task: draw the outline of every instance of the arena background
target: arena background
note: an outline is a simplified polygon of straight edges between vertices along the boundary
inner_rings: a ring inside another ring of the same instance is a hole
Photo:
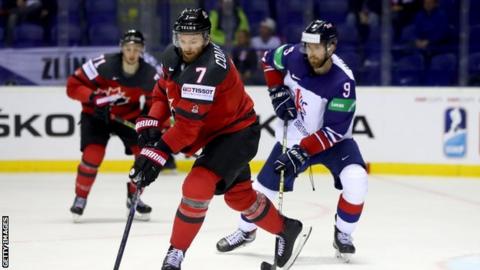
[[[349,266],[334,261],[331,245],[332,221],[338,197],[329,174],[320,166],[313,168],[317,191],[311,192],[309,171],[300,176],[295,192],[285,197],[285,212],[314,225],[314,233],[294,269],[415,270],[480,270],[480,199],[480,0],[437,0],[441,15],[428,22],[417,19],[423,8],[422,0],[239,0],[231,2],[245,13],[251,37],[257,36],[267,17],[275,22],[274,33],[282,42],[297,43],[304,27],[315,17],[335,22],[339,32],[338,54],[352,69],[357,82],[357,110],[354,126],[354,135],[369,166],[370,190],[361,224],[355,236],[359,251]],[[68,209],[74,196],[75,174],[79,159],[79,124],[80,104],[68,98],[65,92],[66,78],[85,61],[102,53],[119,51],[119,38],[126,29],[137,28],[145,34],[147,42],[145,58],[153,64],[171,40],[171,28],[178,13],[186,7],[202,7],[209,11],[217,8],[217,0],[41,0],[42,8],[30,17],[13,24],[9,20],[17,1],[0,0],[0,213],[2,217],[3,248],[2,261],[10,254],[9,263],[2,268],[19,269],[107,269],[113,265],[125,224],[125,183],[133,158],[124,155],[123,148],[118,138],[111,139],[82,223],[73,225]],[[121,269],[159,269],[166,249],[172,220],[180,195],[181,183],[193,160],[177,154],[178,171],[176,175],[163,175],[147,189],[143,197],[154,209],[151,223],[134,223]],[[257,269],[261,260],[271,260],[274,240],[262,233],[253,247],[223,257],[214,252],[216,240],[235,229],[238,216],[224,205],[223,200],[218,199],[212,203],[208,218],[200,235],[187,255],[184,269]],[[259,152],[252,163],[253,172],[257,174],[274,142],[271,128],[276,120],[272,111],[260,68],[256,65],[245,79],[247,91],[252,97],[263,128]],[[229,37],[223,46],[230,54],[237,50],[232,30],[227,33]],[[432,46],[420,49],[418,40],[430,37]],[[263,50],[248,47],[260,56]],[[427,33],[419,31],[426,24]]]

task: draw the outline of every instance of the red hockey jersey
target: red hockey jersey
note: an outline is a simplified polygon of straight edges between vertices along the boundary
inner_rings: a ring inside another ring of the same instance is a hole
[[[159,77],[154,67],[148,64],[140,57],[140,67],[135,74],[127,77],[122,70],[122,53],[108,54],[89,60],[76,70],[74,74],[69,77],[67,81],[67,95],[71,98],[82,102],[82,111],[88,113],[93,113],[94,109],[94,105],[89,101],[91,93],[103,93],[108,96],[116,95],[119,99],[111,108],[111,113],[115,116],[128,120],[136,119],[141,114],[140,101],[140,97],[145,94],[146,100],[146,105],[149,106],[151,102],[151,94],[156,81]]]
[[[163,121],[171,115],[175,117],[175,124],[161,137],[174,153],[183,152],[187,154],[192,154],[206,145],[209,141],[222,134],[235,132],[253,124],[257,120],[253,107],[253,102],[246,92],[242,81],[232,61],[218,45],[210,43],[196,61],[189,64],[184,63],[177,48],[172,45],[165,50],[162,56],[162,62],[164,74],[154,87],[153,102],[149,115]]]

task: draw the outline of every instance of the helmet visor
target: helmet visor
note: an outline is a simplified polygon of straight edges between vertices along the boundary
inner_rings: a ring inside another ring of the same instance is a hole
[[[185,33],[187,32],[179,32],[174,30],[172,36],[172,42],[175,47],[180,47],[179,42],[179,35],[190,35],[201,34],[204,39],[205,43],[208,43],[210,40],[210,36],[208,32],[207,31],[191,32]]]

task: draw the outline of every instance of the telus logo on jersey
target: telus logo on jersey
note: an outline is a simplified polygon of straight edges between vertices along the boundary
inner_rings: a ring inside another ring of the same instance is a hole
[[[203,85],[195,84],[183,84],[182,86],[181,93],[181,97],[184,98],[198,100],[209,101],[213,101],[214,96],[215,92],[215,87]]]
[[[356,102],[355,101],[354,99],[349,99],[333,98],[330,102],[328,106],[328,110],[340,112],[350,112],[354,111]]]
[[[445,111],[444,132],[443,141],[444,143],[443,148],[444,152],[447,157],[464,157],[466,153],[467,126],[466,122],[467,120],[467,115],[465,109],[460,107],[454,108],[449,108]]]

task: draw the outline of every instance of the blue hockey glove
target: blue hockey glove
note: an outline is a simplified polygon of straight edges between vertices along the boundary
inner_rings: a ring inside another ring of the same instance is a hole
[[[269,94],[275,112],[278,117],[283,120],[291,120],[295,119],[297,115],[297,111],[295,105],[295,103],[290,93],[290,89],[285,85],[281,85],[274,88],[269,89]]]
[[[294,145],[294,146],[286,151],[286,153],[280,155],[274,162],[274,167],[276,172],[285,171],[285,176],[289,176],[292,175],[296,176],[306,168],[308,158],[309,158],[308,154],[298,145]]]

